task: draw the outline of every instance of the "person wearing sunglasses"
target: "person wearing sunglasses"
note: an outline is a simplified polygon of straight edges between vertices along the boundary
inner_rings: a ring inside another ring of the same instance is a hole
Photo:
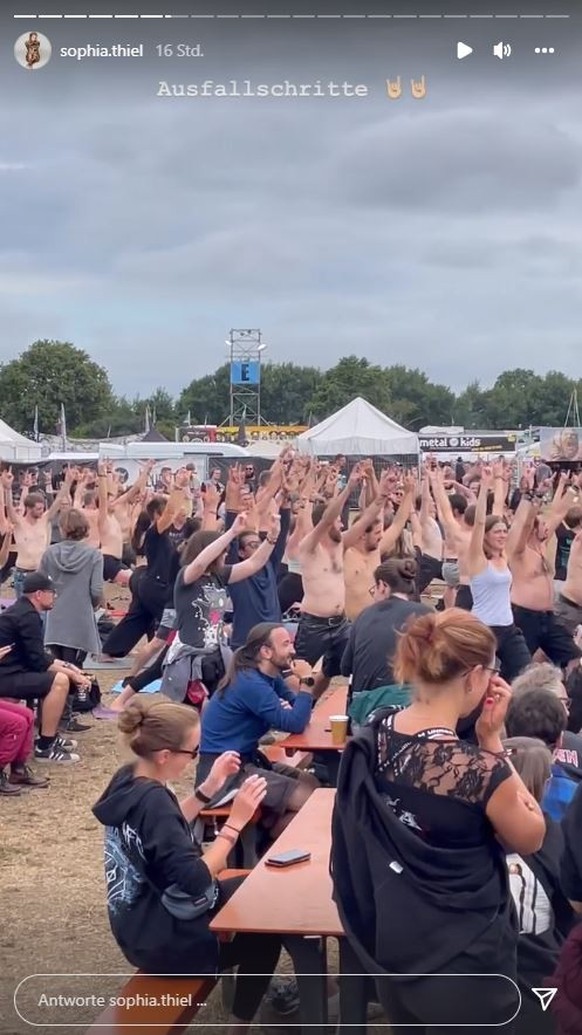
[[[186,706],[137,696],[119,716],[118,726],[135,760],[119,769],[92,810],[105,829],[105,866],[108,914],[113,934],[128,963],[149,973],[173,975],[218,973],[238,966],[230,1029],[240,1035],[247,1030],[267,990],[281,952],[281,938],[277,935],[237,934],[231,942],[221,943],[210,929],[210,920],[241,883],[241,878],[219,880],[241,832],[264,800],[267,788],[265,779],[258,774],[245,780],[232,802],[230,816],[212,844],[203,852],[192,832],[192,823],[222,784],[240,769],[240,757],[230,750],[217,758],[202,785],[180,802],[170,785],[184,776],[187,767],[198,754],[200,738],[198,712]]]

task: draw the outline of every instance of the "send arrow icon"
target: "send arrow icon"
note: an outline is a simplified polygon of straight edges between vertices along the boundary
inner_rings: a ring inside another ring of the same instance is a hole
[[[532,988],[532,991],[540,1001],[541,1008],[543,1012],[546,1012],[554,998],[558,990],[555,986],[552,988]]]

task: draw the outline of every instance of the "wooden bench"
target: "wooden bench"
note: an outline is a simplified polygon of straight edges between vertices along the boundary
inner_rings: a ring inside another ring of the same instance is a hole
[[[136,1035],[143,1031],[153,1031],[155,1035],[180,1035],[185,1032],[217,984],[219,979],[213,975],[198,977],[182,977],[178,978],[150,975],[138,970],[116,994],[118,998],[154,997],[159,1000],[159,1005],[122,1005],[108,1006],[87,1030],[87,1035]],[[249,869],[224,870],[219,877],[225,879],[248,875]],[[164,995],[174,997],[175,1004],[162,1005],[161,999]]]

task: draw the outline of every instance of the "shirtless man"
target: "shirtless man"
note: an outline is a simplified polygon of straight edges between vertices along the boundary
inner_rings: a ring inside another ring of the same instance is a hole
[[[107,464],[101,462],[98,466],[98,526],[104,565],[104,580],[125,587],[129,584],[132,572],[130,568],[123,563],[124,539],[123,528],[118,516],[119,507],[130,503],[144,490],[153,465],[148,464],[132,487],[120,497],[117,493],[114,482],[110,480],[110,474]]]
[[[515,624],[522,630],[532,657],[540,648],[551,662],[564,667],[578,663],[582,652],[576,645],[571,634],[554,613],[554,588],[552,572],[546,556],[548,540],[562,520],[571,503],[570,493],[556,493],[556,501],[544,521],[540,516],[539,511],[543,501],[539,493],[533,492],[533,481],[529,491],[523,493],[507,539],[507,555],[513,578],[511,598]]]
[[[381,563],[382,557],[392,552],[410,516],[413,504],[415,485],[414,477],[405,479],[405,493],[397,513],[389,527],[384,531],[382,514],[397,477],[386,470],[381,476],[378,486],[378,494],[348,531],[343,534],[344,554],[345,609],[348,620],[353,622],[363,610],[374,602],[371,592],[374,586],[374,572]]]
[[[344,575],[344,551],[359,542],[367,527],[371,525],[376,548],[379,547],[382,535],[381,513],[388,499],[387,480],[383,481],[383,495],[371,504],[349,530],[343,533],[341,514],[351,495],[361,478],[361,469],[356,465],[350,474],[346,487],[327,504],[319,504],[314,507],[311,516],[311,528],[301,540],[298,553],[302,569],[304,594],[295,646],[297,656],[311,664],[323,657],[323,668],[317,677],[314,694],[317,699],[327,687],[331,679],[341,673],[341,660],[349,635],[350,624],[346,616],[346,587]],[[303,527],[308,523],[305,517],[307,503],[300,515]]]
[[[13,475],[9,470],[2,472],[1,479],[5,491],[6,507],[8,519],[14,530],[13,537],[17,552],[13,580],[16,597],[22,596],[24,579],[28,573],[38,570],[42,556],[50,544],[51,532],[51,522],[60,509],[65,499],[70,496],[70,490],[74,475],[73,469],[68,468],[63,483],[51,506],[47,510],[44,496],[40,493],[30,492],[24,495],[22,502],[22,512],[17,511],[13,504],[12,493]]]
[[[465,497],[454,495],[449,497],[445,489],[443,472],[436,468],[429,471],[430,484],[437,508],[437,512],[444,531],[444,544],[442,573],[446,586],[444,597],[445,608],[457,606],[467,610],[471,609],[472,603],[467,555],[471,539],[472,529],[465,519],[467,506]]]

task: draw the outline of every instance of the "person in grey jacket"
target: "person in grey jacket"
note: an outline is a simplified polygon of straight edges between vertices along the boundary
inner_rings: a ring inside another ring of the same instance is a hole
[[[49,546],[41,560],[40,569],[52,578],[56,592],[56,598],[53,610],[46,615],[45,642],[53,655],[63,661],[82,667],[87,653],[100,653],[101,647],[95,611],[101,605],[103,594],[103,559],[100,551],[85,542],[89,532],[89,526],[85,515],[79,510],[72,508],[62,514],[60,525],[62,542]]]

